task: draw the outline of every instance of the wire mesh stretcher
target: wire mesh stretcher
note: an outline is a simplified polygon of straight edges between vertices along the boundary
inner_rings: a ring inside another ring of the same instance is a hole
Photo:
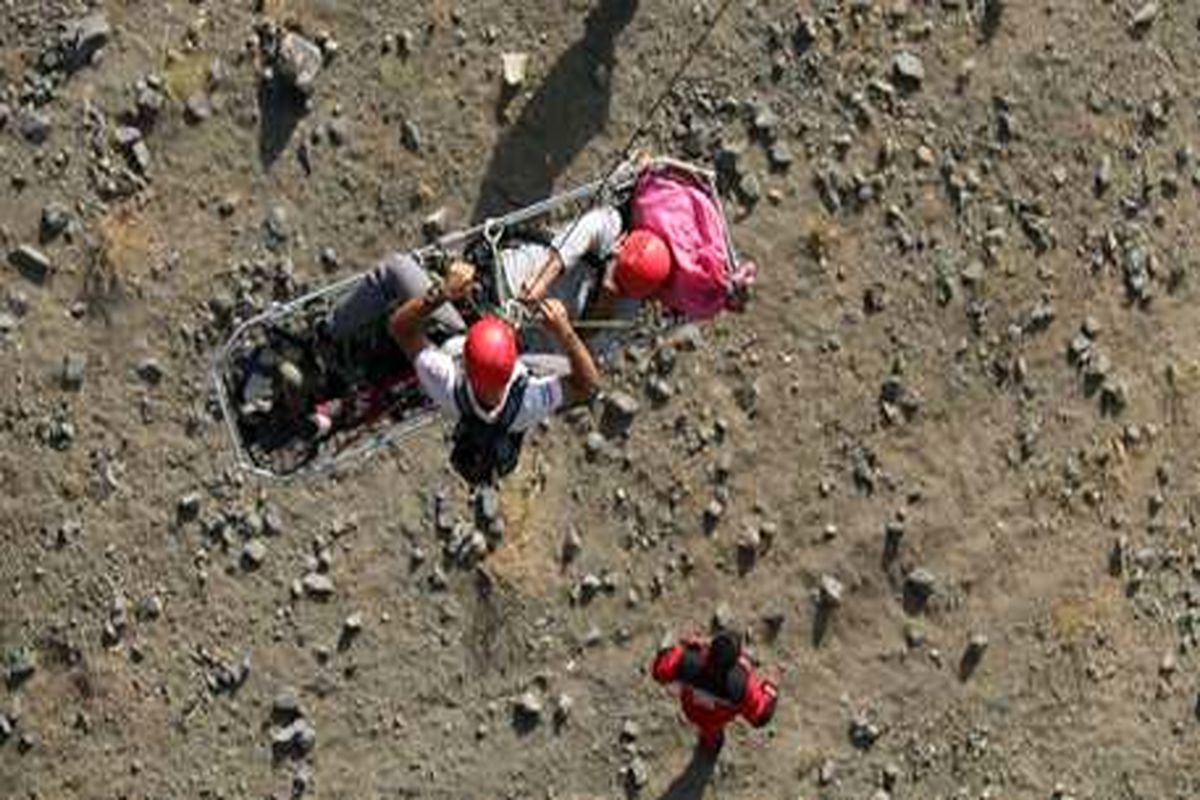
[[[436,419],[437,409],[421,391],[411,367],[393,352],[383,359],[366,351],[333,353],[319,343],[320,320],[367,277],[366,271],[280,304],[240,323],[212,359],[211,378],[238,467],[252,474],[274,479],[304,477],[348,465],[404,440]],[[629,200],[639,179],[649,171],[687,179],[710,195],[723,223],[723,236],[729,256],[726,273],[736,272],[739,262],[713,172],[685,162],[663,157],[627,160],[606,177],[444,237],[407,254],[433,274],[451,256],[482,240],[495,251],[505,230],[554,221],[572,212],[576,221],[586,210],[605,204],[620,205]],[[519,325],[531,322],[505,290],[506,282],[498,273],[491,282],[495,289],[490,305]],[[337,423],[332,430],[316,433],[308,422],[314,408],[338,407]],[[591,324],[592,330],[628,327],[630,322],[600,321]],[[659,320],[664,329],[677,325],[683,318],[662,311]],[[500,258],[493,258],[494,269],[499,270]]]

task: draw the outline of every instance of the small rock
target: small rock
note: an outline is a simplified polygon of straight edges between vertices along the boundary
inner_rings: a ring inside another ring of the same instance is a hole
[[[1110,156],[1104,154],[1097,164],[1094,176],[1094,186],[1096,194],[1102,194],[1111,186],[1113,179],[1112,168],[1112,160]]]
[[[201,496],[195,492],[191,492],[179,498],[176,508],[178,519],[183,522],[187,522],[196,519],[199,513],[201,505]]]
[[[327,599],[332,596],[335,590],[334,584],[331,578],[327,575],[317,572],[309,572],[302,580],[302,588],[306,594],[319,600]]]
[[[895,56],[892,61],[892,73],[898,85],[914,89],[920,87],[925,77],[924,65],[919,57],[908,51],[902,51]]]
[[[132,147],[129,153],[130,160],[134,168],[141,174],[146,174],[149,170],[152,161],[149,149],[144,141],[138,141]]]
[[[279,74],[286,82],[303,95],[308,96],[314,92],[315,82],[320,73],[324,63],[324,58],[321,48],[313,42],[294,32],[286,34],[280,44],[276,64]]]
[[[529,55],[522,52],[508,52],[501,55],[502,66],[502,75],[505,88],[511,91],[517,89],[524,84],[526,77]]]
[[[7,658],[6,679],[8,685],[11,689],[19,686],[31,677],[37,670],[32,651],[27,648],[20,648],[9,653]]]
[[[288,725],[278,729],[272,734],[272,747],[277,755],[290,755],[302,757],[311,752],[316,743],[316,732],[312,725],[301,717]]]
[[[853,746],[861,750],[869,750],[882,735],[881,729],[862,714],[854,718],[850,725],[849,737]]]
[[[830,609],[841,606],[844,590],[843,584],[839,580],[832,576],[826,574],[821,576],[818,586],[818,602],[820,606]]]
[[[560,693],[555,700],[554,715],[554,722],[556,726],[561,728],[567,723],[573,710],[574,702],[570,696],[564,693]]]
[[[0,744],[2,744],[8,740],[13,735],[13,725],[6,715],[0,713]]]
[[[154,88],[146,87],[139,92],[136,102],[139,118],[148,123],[153,123],[159,116],[166,102],[163,94]]]
[[[569,564],[573,562],[581,552],[583,544],[580,534],[576,528],[572,525],[568,530],[564,538],[561,549],[561,559],[564,564]]]
[[[28,109],[22,111],[18,116],[16,125],[18,133],[29,143],[35,145],[41,145],[48,139],[51,129],[51,120],[46,114]]]
[[[302,717],[304,713],[299,698],[298,692],[294,688],[288,687],[280,691],[275,697],[272,704],[272,716],[281,723],[289,723],[297,718]]]
[[[52,271],[52,264],[49,258],[41,251],[29,245],[23,245],[10,252],[9,261],[15,267],[28,279],[39,284],[43,283]]]
[[[624,777],[627,791],[634,793],[640,792],[649,782],[649,769],[644,760],[639,756],[635,756],[627,766],[623,768],[622,772]]]
[[[501,520],[500,494],[494,487],[486,486],[480,488],[475,495],[475,511],[477,523],[479,527],[487,530],[492,528],[497,521]]]
[[[938,584],[936,576],[926,569],[918,568],[910,572],[904,581],[903,588],[906,600],[914,609],[921,609],[936,594]]]
[[[537,724],[541,720],[543,712],[543,704],[541,699],[534,691],[527,691],[515,700],[513,705],[514,713],[521,721],[530,724]]]
[[[430,241],[434,241],[445,235],[447,229],[448,211],[444,206],[425,217],[422,222],[422,232],[424,237]]]
[[[1151,25],[1157,17],[1159,13],[1159,6],[1157,2],[1146,2],[1136,10],[1131,19],[1130,23],[1131,29],[1137,32],[1143,30]]]
[[[258,538],[253,538],[246,542],[243,547],[241,553],[241,560],[243,565],[248,569],[252,570],[257,569],[261,566],[265,559],[267,554],[267,550],[265,542]]]
[[[724,602],[719,603],[712,616],[711,621],[711,626],[714,631],[724,631],[733,630],[736,624],[736,619],[730,606]]]
[[[636,399],[625,392],[617,391],[606,394],[604,399],[602,415],[600,426],[604,436],[611,439],[626,436],[636,416],[640,412],[640,407]]]
[[[152,386],[157,386],[164,378],[165,372],[158,360],[152,357],[147,357],[140,361],[137,367],[137,376],[146,383]]]
[[[290,239],[291,233],[287,211],[283,206],[275,205],[269,211],[263,223],[267,246],[274,251],[280,251]]]
[[[112,33],[111,26],[103,13],[97,12],[76,20],[68,26],[64,39],[64,54],[70,67],[76,69],[91,63],[96,53],[106,45]]]
[[[979,633],[971,635],[962,658],[962,662],[960,671],[964,677],[970,674],[979,665],[988,647],[989,641],[986,635]]]
[[[192,124],[198,124],[207,120],[212,117],[212,108],[211,103],[207,95],[202,92],[197,92],[188,97],[185,106],[185,117],[188,122]]]
[[[40,238],[42,243],[51,242],[64,232],[70,224],[71,216],[69,209],[63,203],[49,203],[42,210],[40,229]]]
[[[761,198],[761,184],[757,176],[751,172],[747,172],[741,176],[738,185],[738,192],[744,202],[751,206],[758,203]]]
[[[420,152],[422,148],[422,138],[420,129],[415,122],[410,119],[406,119],[402,124],[401,129],[401,142],[405,148],[414,153]]]
[[[768,158],[771,168],[778,171],[785,171],[790,167],[793,162],[793,156],[787,145],[782,142],[775,142],[768,150]]]
[[[341,635],[341,640],[344,646],[360,635],[364,626],[362,614],[358,612],[355,612],[346,617],[343,621]]]
[[[62,387],[69,391],[77,391],[81,389],[84,382],[86,366],[86,356],[81,353],[71,353],[64,357],[61,378]]]

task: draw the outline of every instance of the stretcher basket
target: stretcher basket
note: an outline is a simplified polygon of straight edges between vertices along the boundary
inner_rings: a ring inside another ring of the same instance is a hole
[[[353,291],[367,275],[365,271],[283,303],[272,304],[268,309],[237,324],[227,341],[213,355],[210,371],[215,393],[237,466],[245,472],[269,479],[290,479],[318,474],[356,462],[403,441],[435,420],[438,410],[421,394],[409,367],[402,365],[386,387],[354,388],[372,395],[367,399],[357,396],[341,399],[364,407],[357,423],[320,439],[307,435],[302,420],[320,396],[307,396],[304,385],[281,385],[279,362],[313,359],[308,329],[341,299]],[[729,259],[727,270],[732,275],[739,262],[713,172],[669,157],[628,159],[608,176],[458,232],[453,232],[408,254],[434,273],[449,253],[461,252],[466,244],[510,227],[546,223],[607,203],[618,204],[629,198],[639,178],[647,171],[665,171],[693,182],[710,195],[721,216]],[[301,367],[301,381],[309,372]],[[295,424],[289,436],[289,420]]]

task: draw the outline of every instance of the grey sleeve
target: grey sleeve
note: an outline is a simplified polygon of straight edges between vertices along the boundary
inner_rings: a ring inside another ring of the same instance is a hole
[[[571,270],[584,255],[590,253],[599,257],[607,257],[615,247],[616,241],[621,234],[622,224],[620,213],[612,206],[604,206],[592,210],[583,215],[576,223],[566,226],[554,236],[553,246],[562,258],[565,270]]]

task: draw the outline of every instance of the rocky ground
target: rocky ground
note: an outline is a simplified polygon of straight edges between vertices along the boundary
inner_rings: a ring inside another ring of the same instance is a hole
[[[645,0],[502,2],[47,2],[0,2],[0,640],[0,796],[17,798],[310,797],[588,798],[1192,798],[1200,796],[1198,479],[1200,314],[1195,307],[1200,185],[1200,21],[1192,4],[1165,0],[735,0],[658,116],[644,112],[720,4]],[[436,430],[330,478],[278,486],[237,474],[207,385],[208,358],[235,322],[271,301],[359,270],[384,253],[600,173],[644,122],[642,146],[712,164],[721,174],[740,247],[762,267],[752,310],[631,351],[603,402],[539,430],[503,491],[471,499],[452,477]],[[645,669],[664,633],[703,629],[722,615],[748,630],[755,660],[781,684],[782,707],[767,731],[735,730],[716,768],[691,760],[692,735]]]

